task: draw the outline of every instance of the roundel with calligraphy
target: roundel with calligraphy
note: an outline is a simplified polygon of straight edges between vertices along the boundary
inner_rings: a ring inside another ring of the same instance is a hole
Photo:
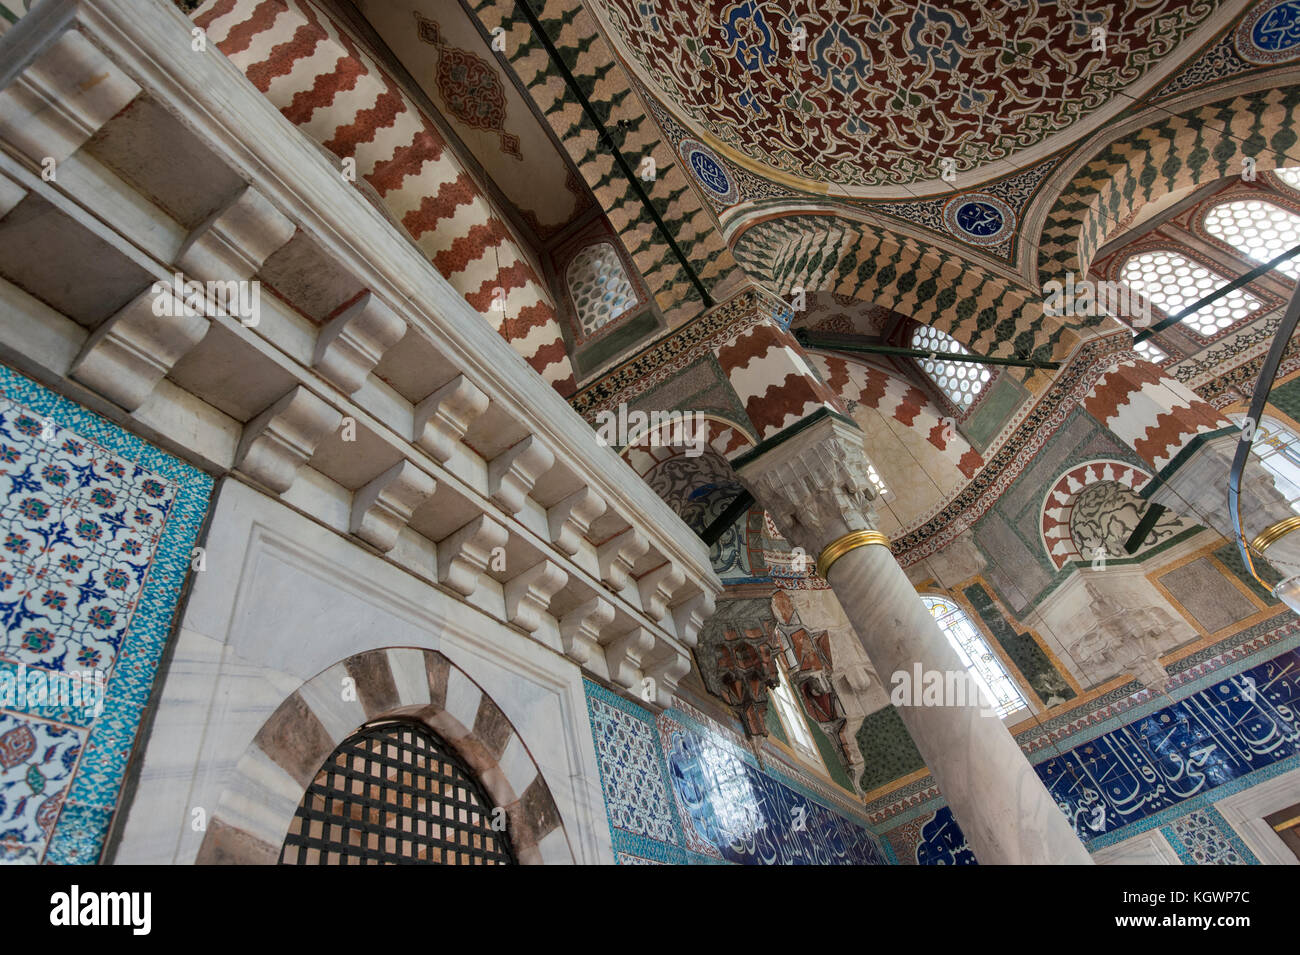
[[[1263,65],[1270,65],[1300,58],[1300,0],[1275,0],[1271,3],[1262,3],[1246,14],[1237,28],[1235,39],[1239,53],[1250,62]]]
[[[696,178],[717,201],[725,205],[734,204],[738,198],[738,190],[736,184],[716,154],[706,146],[693,139],[687,138],[682,140],[679,147],[683,158]]]
[[[944,208],[944,222],[949,231],[965,241],[979,245],[994,245],[1000,243],[1014,231],[1016,220],[1013,210],[1003,201],[987,193],[972,193],[953,198]]]

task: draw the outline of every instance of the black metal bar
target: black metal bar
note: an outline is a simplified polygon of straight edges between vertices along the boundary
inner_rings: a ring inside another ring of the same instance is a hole
[[[1060,362],[1048,362],[1031,359],[973,355],[939,351],[932,352],[919,349],[864,342],[856,342],[817,335],[799,328],[794,334],[797,341],[805,347],[864,353],[874,353],[917,358],[931,358],[938,360],[1055,370],[1061,367]]]
[[[1168,509],[1159,503],[1150,503],[1137,526],[1129,537],[1124,546],[1126,553],[1131,554],[1135,553],[1161,516]]]
[[[1237,445],[1228,481],[1228,506],[1239,550],[1249,572],[1267,588],[1271,589],[1256,573],[1241,526],[1239,506],[1240,482],[1255,434],[1284,353],[1300,320],[1300,285],[1297,285],[1263,363],[1255,387],[1247,417],[1253,423],[1248,434],[1243,430]]]
[[[1141,343],[1160,331],[1182,321],[1206,306],[1254,280],[1281,264],[1300,254],[1300,245],[1299,245],[1244,274],[1188,306],[1173,316],[1167,318],[1148,329],[1134,335],[1134,344]]]
[[[700,296],[705,307],[712,307],[715,303],[696,272],[655,208],[637,176],[617,146],[612,136],[531,8],[529,0],[517,0],[516,7],[522,10],[531,27],[544,47],[551,61],[597,131],[600,141],[608,144],[615,161],[690,279]]]
[[[707,546],[712,547],[730,527],[754,505],[755,499],[747,490],[743,490],[725,510],[700,532],[699,536]]]

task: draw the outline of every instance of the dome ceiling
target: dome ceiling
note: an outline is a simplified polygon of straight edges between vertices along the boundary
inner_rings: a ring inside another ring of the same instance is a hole
[[[1125,108],[1171,68],[1196,52],[1202,37],[1230,12],[1207,0],[1120,0],[1080,4],[1078,9],[1034,0],[993,0],[956,4],[835,0],[597,0],[609,33],[640,78],[696,135],[754,173],[807,191],[883,197],[950,191],[940,179],[939,159],[952,158],[959,180],[983,179],[1042,157]],[[1105,29],[1105,51],[1094,50],[1093,29]],[[793,38],[803,32],[803,52]]]

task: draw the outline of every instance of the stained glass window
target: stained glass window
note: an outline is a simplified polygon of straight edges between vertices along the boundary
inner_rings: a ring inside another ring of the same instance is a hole
[[[783,665],[778,662],[776,666],[779,677],[778,685],[770,689],[769,697],[775,702],[780,719],[786,730],[792,748],[816,765],[823,766],[822,760],[793,689],[790,685]]]
[[[571,299],[584,336],[592,334],[633,307],[636,297],[627,273],[617,252],[609,242],[599,242],[582,249],[570,262],[566,271],[566,279]]]
[[[951,599],[931,594],[921,594],[921,598],[971,675],[994,705],[999,716],[1003,717],[1026,707],[1027,703],[1016,684],[985,640],[983,635],[962,609]]]
[[[971,362],[944,361],[937,356],[946,353],[967,355],[972,354],[952,337],[930,326],[919,326],[912,332],[911,347],[929,352],[936,355],[934,359],[928,357],[919,359],[919,364],[950,401],[964,411],[971,405],[991,379],[993,375],[987,366]]]

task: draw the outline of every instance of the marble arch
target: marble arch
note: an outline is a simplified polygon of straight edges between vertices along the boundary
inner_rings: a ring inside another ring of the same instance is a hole
[[[360,727],[380,719],[401,716],[421,721],[445,740],[474,771],[489,797],[506,810],[512,844],[522,864],[541,864],[540,842],[555,833],[568,841],[556,804],[537,764],[508,718],[473,679],[440,652],[408,646],[368,650],[331,665],[288,696],[264,723],[237,764],[208,825],[196,862],[211,864],[274,864],[302,793],[337,746]],[[354,699],[346,700],[340,688],[355,687]]]

